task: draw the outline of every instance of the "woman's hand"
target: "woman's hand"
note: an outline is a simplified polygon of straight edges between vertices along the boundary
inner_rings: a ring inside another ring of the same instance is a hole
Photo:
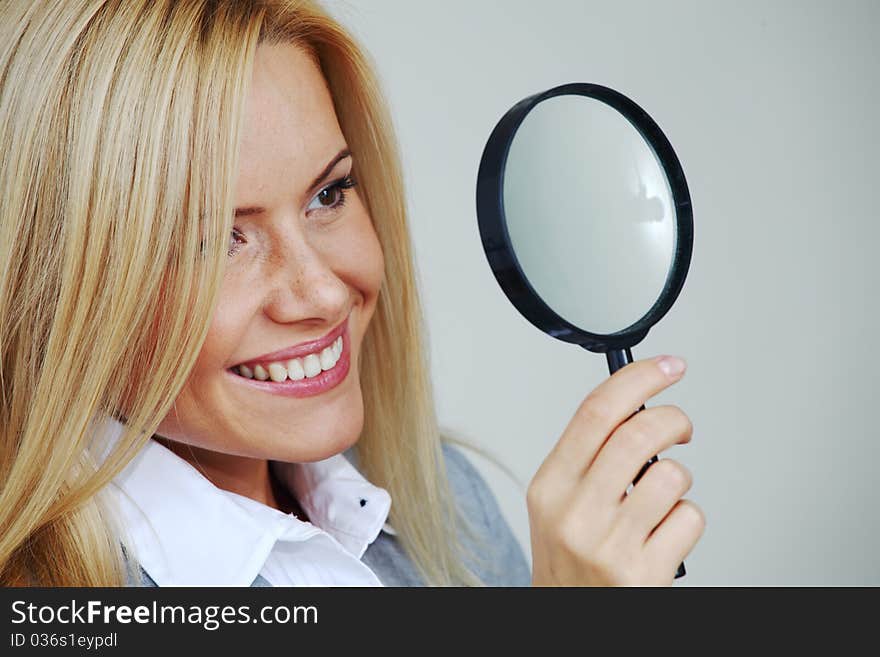
[[[530,483],[527,494],[533,563],[532,582],[534,586],[631,585],[671,585],[677,568],[702,535],[706,518],[696,505],[682,497],[692,485],[689,471],[675,460],[663,459],[653,464],[629,493],[625,492],[647,460],[676,443],[689,443],[693,428],[685,412],[674,406],[655,406],[632,415],[646,401],[681,378],[686,364],[679,359],[667,356],[634,362],[620,369],[587,396]]]

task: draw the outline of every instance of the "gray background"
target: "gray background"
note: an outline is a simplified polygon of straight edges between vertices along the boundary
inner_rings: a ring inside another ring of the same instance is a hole
[[[695,475],[691,496],[708,514],[706,534],[687,560],[689,574],[681,585],[880,584],[880,525],[875,470],[878,459],[875,400],[880,362],[876,251],[880,235],[877,209],[880,81],[880,2],[680,2],[328,0],[328,5],[372,53],[391,105],[401,143],[441,421],[497,455],[525,485],[559,436],[583,397],[608,374],[603,358],[545,336],[519,316],[495,283],[480,246],[474,204],[476,170],[485,141],[498,118],[520,98],[569,81],[595,82],[613,87],[634,99],[658,122],[674,146],[688,178],[695,214],[694,255],[689,277],[676,306],[633,352],[638,359],[661,353],[681,354],[690,363],[686,378],[650,402],[679,404],[694,420],[694,441],[664,454],[684,462]],[[504,512],[527,551],[529,533],[523,490],[487,460],[474,459],[498,496]]]

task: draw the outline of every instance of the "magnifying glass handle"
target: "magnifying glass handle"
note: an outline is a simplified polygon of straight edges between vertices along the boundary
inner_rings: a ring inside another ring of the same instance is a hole
[[[626,348],[606,352],[606,356],[610,374],[614,374],[619,369],[633,361],[631,350]],[[658,461],[658,457],[655,455],[648,460],[640,470],[633,481],[633,485],[637,484],[640,479],[652,464]],[[686,570],[683,561],[679,566],[675,575],[675,580],[686,575]],[[643,404],[635,413],[646,409]]]

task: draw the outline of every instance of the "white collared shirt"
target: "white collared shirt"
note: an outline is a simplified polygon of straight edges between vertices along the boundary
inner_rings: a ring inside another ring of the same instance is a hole
[[[301,464],[273,461],[269,465],[308,515],[308,523],[245,496],[218,488],[192,465],[158,442],[151,439],[142,450],[110,484],[136,559],[158,586],[250,586],[258,574],[275,586],[383,586],[371,569],[360,558],[382,530],[395,533],[386,523],[391,503],[387,490],[370,484],[341,453],[318,462]],[[117,434],[123,428],[115,419],[108,419]]]

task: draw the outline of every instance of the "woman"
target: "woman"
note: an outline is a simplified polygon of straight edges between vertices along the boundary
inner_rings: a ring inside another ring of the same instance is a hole
[[[2,487],[0,498],[0,579],[5,585],[238,584],[513,584],[666,583],[703,531],[702,513],[683,499],[690,478],[680,465],[664,459],[626,496],[626,485],[649,455],[690,438],[690,422],[679,409],[658,406],[627,420],[631,410],[681,376],[683,364],[675,359],[644,361],[625,367],[589,395],[528,489],[534,567],[530,573],[486,486],[460,453],[440,439],[431,398],[397,154],[386,109],[366,60],[350,37],[313,2],[286,0],[67,0],[7,4],[1,11],[0,143],[9,156],[0,171],[0,299]]]

